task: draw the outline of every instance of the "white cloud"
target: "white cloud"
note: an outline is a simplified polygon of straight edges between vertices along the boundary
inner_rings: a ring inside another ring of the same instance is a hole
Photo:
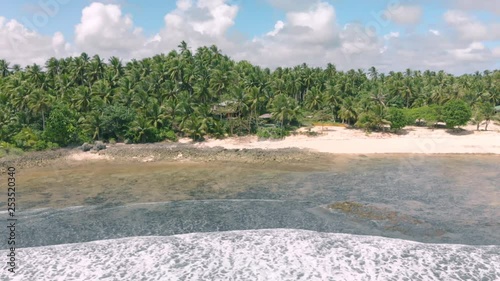
[[[320,2],[303,11],[295,11],[286,13],[286,22],[277,22],[273,31],[271,31],[266,35],[273,35],[266,40],[282,44],[286,47],[286,45],[301,47],[301,46],[315,44],[323,45],[328,44],[333,44],[337,38],[339,33],[339,29],[336,24],[336,18],[335,9],[329,4],[324,2]]]
[[[398,32],[391,32],[388,34],[384,35],[384,37],[387,41],[388,40],[392,38],[398,38],[400,37],[400,33]]]
[[[457,32],[459,37],[464,40],[470,41],[493,40],[500,40],[500,29],[499,31],[500,24],[489,24],[483,23],[465,13],[466,12],[455,10],[448,10],[443,16],[445,22],[453,28]]]
[[[294,11],[304,11],[315,5],[320,2],[318,1],[320,0],[305,0],[307,1],[301,0],[267,0],[270,4],[276,8],[289,12]]]
[[[500,57],[500,48],[488,48],[485,42],[500,37],[500,24],[481,22],[464,12],[450,11],[443,15],[445,26],[437,25],[423,33],[415,32],[410,30],[377,34],[370,31],[369,26],[356,23],[339,26],[334,6],[325,1],[300,1],[268,0],[277,5],[286,5],[285,18],[267,31],[252,40],[231,32],[240,7],[226,0],[177,0],[177,8],[165,15],[163,28],[150,38],[146,38],[141,29],[135,26],[131,16],[122,14],[121,6],[113,4],[92,3],[82,11],[81,21],[75,29],[75,40],[73,45],[69,44],[61,33],[56,33],[52,36],[45,36],[28,30],[19,22],[0,17],[0,58],[5,58],[14,63],[26,64],[36,62],[42,64],[51,56],[62,57],[85,51],[91,55],[97,53],[103,57],[115,55],[124,59],[141,58],[176,49],[180,41],[186,41],[192,50],[202,46],[216,45],[235,60],[246,60],[265,67],[294,66],[305,62],[313,66],[324,66],[330,62],[336,64],[339,69],[368,68],[373,65],[381,71],[412,69],[446,70],[458,73],[492,68]],[[421,16],[420,8],[412,6],[399,6],[388,10],[392,11],[391,21],[400,24],[410,24],[418,22]]]
[[[132,19],[130,15],[122,15],[120,6],[112,4],[104,4],[95,2],[83,9],[82,13],[81,22],[75,27],[75,43],[79,50],[93,54],[98,53],[102,56],[113,56],[128,57],[131,51],[139,49],[144,45],[145,39],[140,28],[134,27]]]
[[[398,24],[402,24],[406,25],[411,24],[416,24],[420,22],[423,13],[421,6],[412,6],[396,5],[396,6],[388,8],[385,13],[386,17],[391,21]]]
[[[448,0],[449,4],[457,8],[458,9],[467,10],[484,11],[494,13],[498,15],[500,15],[500,5],[498,1],[499,0],[473,0],[475,1],[467,0]]]
[[[437,36],[441,35],[440,31],[434,29],[430,29],[429,32],[436,36]]]
[[[179,10],[185,11],[191,8],[192,6],[192,1],[190,0],[178,0],[177,2],[177,6]]]
[[[485,59],[486,58],[485,53],[487,51],[485,47],[482,43],[478,42],[473,42],[466,48],[450,50],[448,51],[457,59],[463,61],[480,61]]]
[[[57,32],[52,36],[44,36],[29,30],[16,20],[9,20],[6,18],[0,16],[0,58],[4,58],[13,64],[27,65],[35,63],[43,65],[48,57],[63,57],[68,55],[71,47],[65,40],[61,33]]]
[[[233,5],[233,6],[225,4],[223,0],[199,0],[197,6],[201,9],[207,11],[209,15],[208,19],[199,21],[194,17],[192,22],[187,22],[194,28],[192,29],[196,31],[203,35],[205,34],[216,37],[221,36],[225,34],[228,28],[234,25],[234,21],[238,12],[238,6]]]
[[[424,34],[412,33],[391,42],[390,48],[381,56],[374,58],[366,58],[377,65],[386,65],[386,69],[401,70],[408,68],[426,70],[445,70],[454,73],[472,72],[478,70],[491,69],[494,65],[495,60],[490,49],[481,42],[465,42],[452,36],[436,36],[431,33]]]
[[[148,47],[159,52],[166,52],[176,48],[181,41],[186,41],[191,48],[196,48],[202,46],[215,44],[220,48],[226,51],[235,45],[236,40],[231,40],[227,33],[229,28],[233,26],[238,10],[238,5],[228,5],[226,0],[199,0],[195,3],[191,1],[179,0],[177,3],[177,8],[165,15],[164,19],[165,27],[156,35],[156,39],[150,39]]]
[[[498,48],[494,48],[492,51],[493,56],[497,58],[500,58],[500,47],[496,47]]]
[[[449,10],[451,11],[447,11],[444,15],[444,18],[447,23],[456,25],[465,24],[471,21],[472,21],[470,17],[466,15],[463,11],[453,10]]]
[[[274,36],[278,34],[280,30],[282,30],[284,27],[284,22],[282,21],[278,21],[275,25],[273,31],[267,33],[268,36]]]
[[[296,10],[286,12],[286,21],[278,21],[273,30],[269,31],[265,36],[259,37],[254,39],[254,44],[244,52],[238,54],[243,58],[265,65],[273,67],[281,65],[286,66],[296,65],[305,62],[316,65],[321,65],[325,64],[335,56],[343,57],[339,42],[340,30],[336,22],[336,15],[334,7],[325,2],[317,2],[313,5],[311,5],[300,11]]]

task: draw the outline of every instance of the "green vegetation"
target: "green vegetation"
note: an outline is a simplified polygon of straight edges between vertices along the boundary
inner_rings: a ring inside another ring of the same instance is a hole
[[[475,105],[472,113],[473,119],[477,126],[477,130],[479,130],[480,126],[484,120],[485,128],[486,131],[488,128],[489,123],[493,120],[498,119],[495,115],[496,115],[496,109],[492,107],[493,106],[489,103],[480,102]]]
[[[22,155],[23,153],[22,149],[18,148],[11,144],[5,142],[1,142],[0,140],[0,157],[2,157],[12,155]]]
[[[50,58],[43,67],[35,64],[23,68],[0,59],[0,140],[28,151],[75,145],[98,140],[108,142],[139,142],[176,141],[180,136],[202,141],[207,136],[220,138],[230,135],[256,134],[263,138],[280,138],[302,124],[323,123],[341,123],[370,131],[390,128],[395,132],[408,124],[420,123],[430,126],[446,120],[450,127],[463,125],[471,118],[469,108],[473,109],[475,122],[493,119],[493,106],[500,104],[500,71],[486,71],[469,75],[455,76],[442,72],[407,70],[403,72],[380,73],[373,67],[366,72],[361,70],[338,71],[332,63],[325,68],[313,68],[304,64],[290,68],[278,68],[273,71],[253,65],[246,61],[235,62],[214,46],[198,48],[194,54],[183,41],[177,51],[125,63],[113,56],[106,64],[98,55],[90,57],[84,52],[80,56],[60,59]],[[276,128],[263,127],[265,123]]]
[[[282,139],[290,135],[289,131],[283,128],[259,128],[257,132],[257,136],[261,139]]]
[[[408,124],[416,123],[418,125],[424,124],[428,126],[432,126],[439,122],[443,122],[442,111],[442,106],[435,104],[431,104],[433,105],[428,105],[420,107],[412,108],[407,110]]]
[[[391,130],[396,131],[397,131],[403,128],[408,124],[409,124],[408,119],[403,110],[398,108],[391,107],[390,109],[389,107],[387,119],[389,120],[390,124]]]
[[[446,103],[443,108],[443,119],[446,123],[448,128],[454,128],[457,126],[461,126],[466,125],[471,118],[472,117],[472,113],[470,108],[464,101],[460,100],[451,100]]]

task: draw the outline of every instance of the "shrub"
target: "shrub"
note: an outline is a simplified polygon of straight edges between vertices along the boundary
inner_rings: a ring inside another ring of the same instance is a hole
[[[19,148],[18,149],[15,145],[5,142],[1,142],[0,140],[0,157],[3,157],[11,155],[21,155],[23,154],[23,150]]]
[[[131,127],[131,124],[134,119],[135,113],[124,106],[120,105],[112,105],[106,106],[103,110],[101,120],[101,131],[103,139],[114,138],[120,140],[124,138],[127,133],[128,128]]]
[[[261,139],[282,139],[290,135],[289,131],[286,130],[282,128],[262,128],[257,131],[257,136]]]
[[[407,118],[402,109],[392,107],[388,109],[388,114],[387,118],[390,123],[391,130],[399,130],[403,128],[407,125]]]
[[[47,149],[51,149],[51,150],[59,148],[59,145],[55,143],[49,142],[45,142],[46,147],[44,148]]]
[[[59,148],[59,145],[55,143],[49,142],[47,142],[43,140],[38,140],[33,148],[38,151],[49,149],[55,149]]]
[[[468,104],[461,100],[451,100],[444,105],[443,110],[443,121],[446,122],[447,127],[451,128],[455,128],[457,126],[461,126],[466,125],[469,120],[470,120],[472,116],[472,112]]]
[[[47,120],[46,128],[43,134],[45,141],[50,142],[56,143],[61,146],[66,146],[70,144],[76,143],[78,141],[77,122],[75,117],[75,113],[71,111],[67,105],[61,105],[56,106],[51,112]]]
[[[13,136],[12,140],[14,141],[15,146],[27,150],[33,150],[37,144],[40,140],[39,137],[39,133],[35,132],[33,129],[29,128],[23,128],[20,132]]]
[[[406,112],[408,120],[408,124],[412,124],[417,123],[418,126],[423,123],[428,126],[431,126],[438,122],[443,121],[442,112],[442,107],[438,105],[432,105],[430,106],[426,106],[415,108],[410,109]]]
[[[160,133],[160,139],[167,140],[175,142],[179,141],[178,140],[178,138],[175,132],[171,130],[162,130]]]
[[[36,131],[31,128],[24,128],[12,138],[15,143],[15,146],[24,150],[34,150],[39,151],[47,149],[54,149],[60,147],[55,143],[41,139],[41,132]]]
[[[263,128],[265,129],[258,129],[257,134],[257,135],[259,138],[260,139],[268,139],[272,136],[271,135],[268,128]]]

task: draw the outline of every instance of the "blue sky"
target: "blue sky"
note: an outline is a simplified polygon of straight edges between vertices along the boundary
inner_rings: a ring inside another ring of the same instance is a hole
[[[323,66],[328,62],[333,62],[341,68],[367,68],[372,65],[398,70],[407,68],[430,69],[442,69],[458,72],[500,68],[500,8],[492,0],[443,0],[439,1],[393,0],[374,1],[346,0],[156,0],[149,1],[129,0],[107,0],[103,1],[77,0],[24,0],[24,1],[0,1],[0,46],[11,46],[0,50],[0,56],[16,63],[25,64],[43,61],[49,57],[75,55],[82,52],[97,53],[105,57],[116,55],[125,59],[145,57],[174,48],[184,39],[194,49],[199,46],[215,44],[235,59],[245,59],[260,65],[274,67],[279,65],[288,66],[304,62],[314,65]]]

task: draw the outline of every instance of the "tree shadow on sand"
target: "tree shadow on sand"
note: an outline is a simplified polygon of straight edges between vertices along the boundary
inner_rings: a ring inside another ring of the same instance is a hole
[[[398,135],[407,135],[411,132],[416,130],[412,128],[404,128],[399,130],[398,130],[393,133],[393,134]]]
[[[457,128],[453,129],[447,129],[446,132],[451,135],[458,136],[462,136],[474,134],[474,131],[467,130],[460,128]]]

